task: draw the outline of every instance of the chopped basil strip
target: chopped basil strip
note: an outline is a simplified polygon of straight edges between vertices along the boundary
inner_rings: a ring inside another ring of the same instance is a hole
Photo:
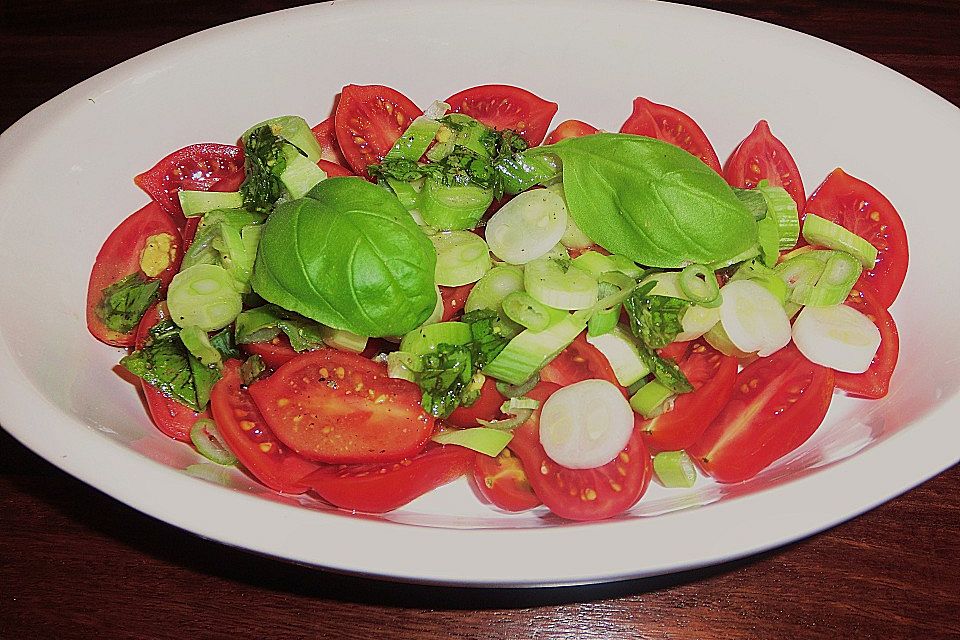
[[[134,273],[123,278],[103,290],[101,299],[95,309],[96,314],[106,327],[119,333],[129,333],[137,327],[144,314],[151,304],[159,298],[160,280],[149,280],[139,273]]]

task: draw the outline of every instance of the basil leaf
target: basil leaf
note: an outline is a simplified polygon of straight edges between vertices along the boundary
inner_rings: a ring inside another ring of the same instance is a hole
[[[236,322],[236,340],[240,343],[264,342],[271,340],[281,332],[287,335],[294,350],[300,352],[316,349],[323,346],[320,324],[274,305],[265,305],[241,313]]]
[[[309,197],[280,204],[264,225],[251,283],[255,292],[268,301],[328,326],[371,337],[402,335],[422,324],[431,315],[436,303],[434,283],[436,254],[432,244],[396,198],[386,190],[359,178],[333,178],[321,182],[312,189]]]
[[[657,380],[675,393],[685,393],[693,391],[693,387],[675,362],[660,356],[652,349],[641,347],[640,352],[641,358],[654,375]]]
[[[446,418],[461,404],[463,393],[470,383],[474,375],[470,351],[463,345],[438,344],[436,351],[425,354],[421,357],[423,369],[418,375],[418,383],[423,392],[421,404],[426,411],[435,417]]]
[[[678,334],[682,332],[682,316],[690,306],[690,302],[679,298],[656,295],[639,295],[635,292],[623,302],[630,319],[631,328],[635,336],[639,338],[645,346],[651,349],[663,348],[675,340]]]
[[[149,307],[159,296],[160,280],[149,280],[138,272],[127,276],[102,290],[102,298],[95,308],[95,314],[107,328],[118,333],[128,334],[137,327],[144,314]]]
[[[555,155],[561,159],[564,192],[570,213],[579,227],[595,242],[613,253],[622,254],[643,265],[666,268],[679,268],[692,263],[711,264],[725,261],[744,252],[758,242],[755,218],[719,175],[694,156],[668,143],[641,136],[605,133],[565,140],[534,150],[542,155]]]
[[[201,411],[209,401],[210,390],[220,377],[219,368],[203,366],[197,358],[193,357],[182,343],[177,332],[170,330],[166,323],[160,323],[151,330],[151,341],[141,349],[135,351],[121,359],[120,364],[166,395],[196,411]]]

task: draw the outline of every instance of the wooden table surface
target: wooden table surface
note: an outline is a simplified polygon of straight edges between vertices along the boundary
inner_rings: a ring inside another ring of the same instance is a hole
[[[66,475],[0,431],[0,640],[64,638],[520,638],[960,638],[960,468],[956,467],[869,513],[814,537],[743,561],[667,577],[588,587],[522,590],[471,590],[400,585],[300,568],[208,542],[134,511]],[[0,3],[0,131],[36,106],[74,84],[129,57],[202,28],[296,4],[276,1],[12,1]],[[701,0],[698,4],[787,26],[848,47],[896,69],[960,106],[960,3],[956,0],[858,1]]]

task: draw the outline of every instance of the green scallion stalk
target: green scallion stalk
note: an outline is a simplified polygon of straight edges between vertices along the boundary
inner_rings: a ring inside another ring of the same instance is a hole
[[[767,210],[766,217],[777,221],[778,247],[780,250],[793,248],[799,239],[800,228],[797,204],[785,189],[779,186],[771,186],[763,179],[758,186],[757,191],[761,193],[766,203]]]
[[[495,384],[498,392],[506,398],[522,397],[531,391],[540,381],[539,375],[535,375],[528,380],[517,385],[512,385],[498,380]]]
[[[239,192],[218,192],[202,191],[181,190],[177,194],[185,217],[196,217],[217,209],[234,209],[243,207],[243,195]]]
[[[502,302],[502,311],[509,319],[532,331],[541,331],[547,328],[552,320],[550,310],[527,293],[520,291],[509,294]]]
[[[661,452],[654,456],[653,463],[655,474],[662,485],[667,488],[690,488],[695,484],[697,477],[696,467],[688,454],[683,450]]]
[[[596,337],[604,335],[610,332],[617,326],[620,315],[620,306],[607,309],[600,309],[594,312],[590,317],[587,323],[587,328],[588,336],[592,337]]]
[[[428,225],[441,230],[462,230],[474,228],[493,201],[493,191],[473,185],[446,185],[439,179],[426,179],[420,192],[417,207],[424,222]]]
[[[433,442],[446,445],[456,445],[470,449],[491,457],[498,456],[512,439],[513,435],[507,430],[479,427],[446,431],[432,437]]]
[[[190,438],[200,454],[211,461],[221,465],[235,465],[238,461],[236,456],[228,449],[219,433],[216,424],[213,420],[204,418],[196,421],[190,430]]]
[[[827,261],[819,278],[813,288],[804,292],[803,299],[794,301],[807,306],[823,307],[842,303],[847,297],[862,273],[862,266],[856,257],[842,251],[835,251]]]
[[[214,331],[227,326],[238,316],[242,309],[242,299],[232,276],[221,266],[209,264],[197,264],[182,271],[173,278],[168,289],[167,305],[175,323],[182,327],[195,326],[205,331]]]
[[[662,413],[665,402],[674,396],[673,391],[658,381],[654,380],[649,382],[639,389],[630,399],[630,404],[633,410],[637,413],[648,419],[656,416]]]
[[[448,231],[429,236],[437,252],[436,273],[436,284],[443,286],[460,286],[478,281],[492,266],[489,250],[485,241],[477,235],[468,231]]]
[[[475,285],[468,296],[464,308],[465,312],[470,312],[479,309],[487,309],[499,311],[503,300],[512,293],[523,290],[523,269],[518,266],[503,264],[493,268],[485,274]]]
[[[831,249],[843,251],[852,255],[859,260],[864,269],[870,270],[875,266],[878,253],[877,248],[863,238],[841,226],[812,213],[808,213],[805,217],[803,231],[804,238],[811,244],[825,247]]]
[[[715,273],[703,265],[697,264],[692,264],[681,270],[678,282],[681,290],[687,299],[701,306],[711,307],[720,306],[720,292]]]

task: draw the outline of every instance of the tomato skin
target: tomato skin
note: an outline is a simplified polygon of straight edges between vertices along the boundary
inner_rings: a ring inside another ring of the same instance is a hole
[[[521,460],[527,477],[539,499],[554,513],[566,519],[585,521],[605,519],[618,515],[633,506],[647,489],[652,476],[652,463],[637,427],[624,449],[611,463],[592,469],[568,469],[553,462],[546,454],[539,440],[539,409],[529,420],[515,429],[513,439],[508,446]],[[547,382],[541,382],[527,395],[543,403],[560,386]]]
[[[198,413],[168,396],[145,381],[140,379],[141,388],[152,420],[159,430],[166,435],[179,441],[190,442],[190,431],[196,420],[210,417],[208,409]],[[142,349],[151,328],[161,321],[167,319],[169,315],[165,303],[161,302],[151,306],[145,313],[136,331],[135,338],[135,349]]]
[[[155,203],[150,203],[132,214],[117,226],[107,238],[98,253],[91,271],[87,292],[86,313],[87,327],[91,334],[100,341],[115,346],[130,346],[134,344],[136,329],[124,334],[106,327],[95,312],[105,288],[134,273],[141,273],[140,258],[149,237],[160,234],[168,234],[172,237],[170,266],[157,276],[161,281],[161,289],[165,289],[179,268],[184,250],[182,237],[172,218]]]
[[[894,302],[903,284],[909,261],[907,235],[898,212],[886,197],[869,184],[852,176],[838,168],[831,172],[805,204],[804,217],[809,213],[813,213],[842,226],[865,239],[879,249],[875,267],[863,273],[858,281],[856,287],[865,282],[877,294],[876,301],[887,308]]]
[[[493,420],[500,415],[500,408],[506,399],[499,392],[496,387],[496,382],[488,376],[482,385],[479,398],[470,406],[459,406],[444,420],[455,426],[465,428],[480,426],[476,419]]]
[[[347,168],[333,162],[322,159],[318,162],[318,166],[325,171],[328,177],[353,177],[355,174]]]
[[[322,160],[342,166],[349,164],[340,149],[336,135],[333,114],[331,116],[310,129],[314,135],[321,148],[321,156]]]
[[[620,132],[655,138],[675,145],[696,156],[719,174],[721,169],[718,157],[712,145],[703,131],[691,117],[677,109],[669,106],[655,103],[643,97],[637,97],[633,102],[633,111],[621,127]]]
[[[470,472],[476,452],[457,446],[449,445],[432,447],[410,458],[395,462],[379,464],[327,465],[318,469],[303,480],[312,490],[329,503],[342,509],[371,513],[384,513],[399,508],[425,493],[450,482]]]
[[[563,386],[589,379],[603,379],[610,382],[626,393],[619,383],[606,357],[595,347],[586,341],[586,333],[582,332],[571,344],[541,370],[540,375],[541,380]]]
[[[858,374],[835,372],[836,387],[852,396],[873,399],[878,399],[887,395],[890,380],[898,359],[899,349],[899,339],[897,327],[888,310],[878,302],[878,295],[867,285],[860,283],[851,292],[845,304],[863,313],[879,328],[881,335],[881,342],[877,353],[866,372]]]
[[[294,453],[280,441],[266,423],[247,390],[242,387],[238,371],[241,363],[237,360],[228,360],[224,365],[222,379],[216,383],[211,393],[211,411],[223,440],[244,466],[254,477],[268,487],[281,493],[298,494],[306,492],[309,487],[301,480],[320,466]]]
[[[385,155],[414,119],[423,112],[411,101],[396,90],[380,85],[370,85],[364,86],[351,84],[344,87],[336,108],[334,123],[337,142],[349,166],[356,175],[369,179],[368,165],[380,163]]]
[[[476,283],[472,283],[455,287],[439,286],[443,308],[443,313],[441,318],[441,322],[445,322],[450,320],[463,309],[466,300]]]
[[[688,353],[679,360],[679,366],[694,388],[692,392],[681,394],[676,397],[672,408],[659,416],[643,421],[640,428],[645,443],[652,452],[684,450],[700,437],[732,395],[738,369],[738,362],[736,358],[724,355],[702,340],[696,340]]]
[[[451,107],[452,112],[465,114],[496,130],[510,129],[519,133],[530,146],[537,146],[543,141],[550,123],[559,108],[557,104],[543,99],[524,89],[508,85],[491,84],[472,87],[459,92],[449,97],[446,101]]]
[[[189,146],[175,151],[162,159],[152,168],[136,176],[133,181],[167,212],[172,216],[178,227],[182,227],[185,221],[177,192],[182,189],[204,191],[209,191],[222,179],[244,169],[244,157],[242,149],[236,146],[211,143],[202,143]]]
[[[574,137],[581,137],[594,134],[600,132],[597,128],[580,120],[570,119],[562,122],[547,136],[544,142],[545,145],[553,144],[561,140]]]
[[[251,355],[259,355],[267,366],[273,369],[277,369],[299,355],[291,346],[289,340],[285,335],[281,333],[270,341],[242,344],[238,346],[245,352]]]
[[[493,457],[477,453],[473,471],[473,481],[479,493],[493,505],[505,511],[518,512],[534,508],[542,504],[530,484],[520,460],[506,448],[500,455]]]
[[[720,483],[734,483],[749,479],[805,442],[818,428],[827,412],[834,388],[834,373],[831,369],[814,364],[802,356],[792,343],[768,357],[757,360],[747,366],[737,375],[732,397],[696,443],[687,450],[705,472]]]
[[[773,135],[766,120],[760,120],[746,139],[740,142],[724,165],[723,174],[728,183],[734,187],[752,189],[762,180],[767,180],[771,186],[782,186],[797,203],[798,211],[802,211],[805,203],[805,194],[799,169],[791,155],[783,143]]]
[[[388,378],[385,365],[375,363],[357,354],[331,349],[322,349],[301,354],[280,367],[268,378],[250,384],[249,391],[266,422],[281,441],[299,454],[311,460],[336,464],[374,462],[392,462],[413,456],[423,449],[434,430],[434,418],[422,410],[420,388],[410,381]]]

